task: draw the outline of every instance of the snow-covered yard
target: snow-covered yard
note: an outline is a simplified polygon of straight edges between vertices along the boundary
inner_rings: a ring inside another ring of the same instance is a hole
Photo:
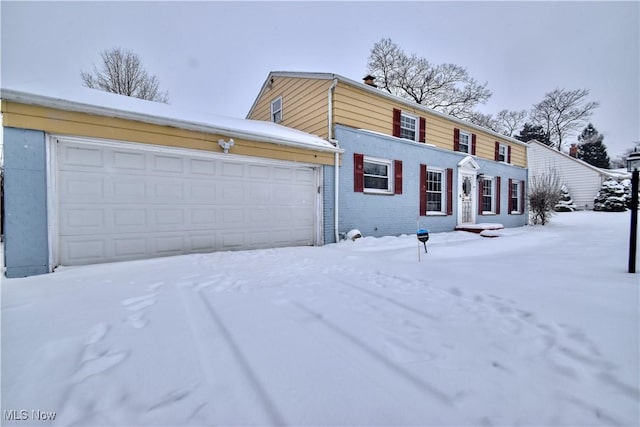
[[[550,225],[501,230],[501,237],[489,239],[465,232],[432,234],[419,263],[416,236],[368,238],[326,246],[206,254],[62,269],[54,274],[2,281],[2,405],[4,425],[430,425],[617,425],[636,426],[640,423],[639,276],[626,273],[630,213],[576,212],[556,215]],[[55,412],[55,421],[37,421],[38,411]]]

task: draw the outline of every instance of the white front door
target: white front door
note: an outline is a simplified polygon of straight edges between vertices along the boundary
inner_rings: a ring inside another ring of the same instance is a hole
[[[476,222],[477,202],[477,178],[480,167],[478,163],[474,160],[472,156],[467,156],[458,163],[458,182],[457,186],[458,196],[457,216],[458,224],[472,224]]]
[[[474,197],[476,192],[476,183],[475,174],[461,173],[459,196],[460,203],[459,208],[459,224],[466,224],[475,223],[475,214],[476,210],[475,208],[476,198]]]

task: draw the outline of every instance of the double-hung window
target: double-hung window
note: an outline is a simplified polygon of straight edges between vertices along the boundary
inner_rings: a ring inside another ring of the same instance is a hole
[[[459,150],[460,152],[469,153],[471,152],[471,143],[472,143],[470,134],[461,130],[459,133]]]
[[[511,184],[510,195],[511,198],[510,203],[510,207],[511,213],[522,213],[521,187],[522,183],[521,181],[512,180],[510,186]]]
[[[497,160],[501,162],[508,162],[508,146],[504,144],[499,144],[498,151],[498,158]]]
[[[415,141],[418,133],[418,122],[417,118],[411,115],[402,112],[400,119],[400,137],[414,141]]]
[[[431,170],[430,168],[427,172],[427,180],[426,184],[427,190],[427,195],[426,208],[427,214],[440,213],[445,213],[445,206],[446,182],[444,178],[444,171],[440,170]]]
[[[494,178],[483,178],[482,181],[482,201],[481,199],[482,207],[482,213],[495,213],[495,209],[494,192],[495,194],[494,185]]]
[[[363,169],[364,181],[364,191],[374,193],[392,193],[393,191],[391,174],[392,166],[392,162],[388,160],[364,157]]]
[[[280,96],[272,101],[271,104],[271,121],[275,123],[280,123],[282,120],[282,97]]]

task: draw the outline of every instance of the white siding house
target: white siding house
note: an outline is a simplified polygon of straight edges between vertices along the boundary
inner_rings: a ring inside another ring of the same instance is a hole
[[[614,174],[593,166],[583,161],[534,140],[529,142],[527,153],[528,161],[528,178],[530,182],[534,176],[539,176],[551,169],[555,169],[568,189],[573,200],[578,209],[593,209],[594,199],[603,182],[609,179],[617,179]]]

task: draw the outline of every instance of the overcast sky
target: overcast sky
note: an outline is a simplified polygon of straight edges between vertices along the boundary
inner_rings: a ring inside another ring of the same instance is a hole
[[[449,62],[464,66],[477,81],[486,82],[494,96],[478,110],[491,114],[503,109],[529,109],[553,88],[590,89],[590,100],[601,102],[591,121],[602,134],[612,158],[640,139],[640,2],[237,2],[0,2],[1,22],[1,86],[10,88],[71,87],[81,85],[80,73],[99,63],[99,51],[118,46],[138,52],[146,69],[159,78],[162,89],[168,90],[172,105],[183,109],[208,111],[224,116],[245,117],[270,70],[336,73],[358,81],[366,74],[367,59],[374,43],[387,36],[407,51],[437,63]]]

